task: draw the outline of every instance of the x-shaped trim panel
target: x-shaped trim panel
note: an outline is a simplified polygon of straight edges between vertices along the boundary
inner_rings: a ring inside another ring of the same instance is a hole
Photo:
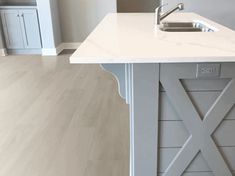
[[[211,136],[213,133],[223,120],[226,115],[234,105],[235,95],[235,81],[233,78],[228,84],[206,114],[202,121],[201,118],[188,95],[181,83],[179,78],[175,75],[164,74],[160,79],[161,83],[164,88],[169,99],[174,107],[176,111],[183,121],[187,129],[191,135],[166,170],[164,176],[181,176],[193,160],[198,153],[201,152],[215,176],[231,176],[233,175],[228,166]]]

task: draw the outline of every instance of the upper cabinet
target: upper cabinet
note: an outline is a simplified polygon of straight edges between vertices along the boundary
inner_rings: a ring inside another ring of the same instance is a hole
[[[37,11],[36,9],[3,9],[5,10],[1,10],[1,16],[6,44],[8,49],[37,49],[41,48],[41,41]]]

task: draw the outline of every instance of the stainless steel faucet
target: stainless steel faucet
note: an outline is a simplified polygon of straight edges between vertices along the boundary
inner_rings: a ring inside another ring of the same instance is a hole
[[[157,25],[160,25],[161,20],[162,20],[168,16],[172,13],[177,10],[184,10],[184,4],[182,3],[178,3],[180,4],[176,4],[178,5],[172,9],[171,9],[166,12],[162,14],[161,13],[162,7],[163,7],[169,4],[165,4],[161,5],[160,6],[156,8],[155,13],[156,13],[155,16],[156,14],[155,18],[156,18],[155,20]]]

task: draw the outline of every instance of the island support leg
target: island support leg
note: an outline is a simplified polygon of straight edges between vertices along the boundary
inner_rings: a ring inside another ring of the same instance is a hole
[[[159,64],[127,64],[126,66],[127,84],[129,92],[128,93],[130,101],[130,165],[130,176],[156,176],[157,174],[158,133],[158,112],[159,90]]]

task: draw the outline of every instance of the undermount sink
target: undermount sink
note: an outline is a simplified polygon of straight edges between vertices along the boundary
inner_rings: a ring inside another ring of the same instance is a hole
[[[164,22],[159,26],[160,30],[167,32],[214,32],[214,30],[204,24],[203,24],[199,22]]]

